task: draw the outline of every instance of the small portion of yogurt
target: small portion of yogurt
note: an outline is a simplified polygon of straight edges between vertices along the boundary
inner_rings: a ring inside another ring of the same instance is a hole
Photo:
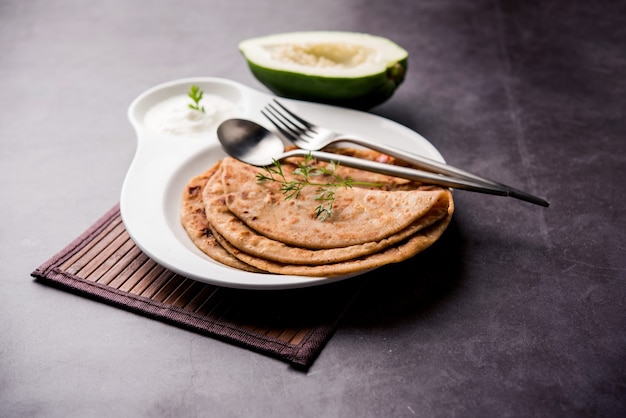
[[[194,103],[187,95],[174,96],[156,104],[148,110],[144,118],[144,123],[146,127],[156,132],[179,136],[200,136],[214,131],[221,122],[235,115],[236,111],[235,105],[229,101],[217,95],[205,94],[199,104],[200,108],[204,107],[204,112],[190,108],[189,105]]]

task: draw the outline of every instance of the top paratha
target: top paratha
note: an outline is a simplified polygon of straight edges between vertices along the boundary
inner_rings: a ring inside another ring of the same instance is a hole
[[[234,215],[227,207],[220,171],[208,182],[203,191],[203,199],[207,218],[211,220],[211,228],[233,247],[252,256],[263,258],[277,262],[291,264],[327,264],[340,262],[364,256],[381,251],[411,236],[447,216],[450,204],[448,194],[442,193],[440,199],[422,216],[406,228],[381,240],[343,247],[322,249],[309,249],[286,244],[280,241],[269,238],[256,232]]]
[[[382,240],[406,228],[424,215],[443,198],[444,189],[426,190],[403,190],[391,192],[385,190],[354,187],[340,190],[335,201],[331,218],[322,223],[314,217],[315,209],[319,204],[315,199],[316,191],[315,187],[304,188],[299,199],[285,200],[279,184],[272,182],[258,182],[256,178],[259,168],[242,163],[232,158],[225,158],[222,163],[222,178],[227,208],[238,218],[252,229],[265,236],[289,245],[311,249],[339,248]],[[292,176],[294,166],[282,165],[287,177]]]

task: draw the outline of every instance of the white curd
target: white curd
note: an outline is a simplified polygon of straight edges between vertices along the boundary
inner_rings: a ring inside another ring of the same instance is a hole
[[[235,115],[235,107],[233,103],[217,95],[204,94],[199,106],[204,108],[204,112],[190,108],[189,104],[194,102],[186,95],[175,96],[158,103],[148,110],[144,119],[144,123],[147,128],[162,133],[180,136],[195,136],[204,135],[215,130],[222,121]]]

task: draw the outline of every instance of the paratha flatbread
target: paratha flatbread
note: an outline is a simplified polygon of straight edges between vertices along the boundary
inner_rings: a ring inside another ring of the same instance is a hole
[[[215,237],[226,250],[239,259],[258,268],[275,274],[309,276],[314,277],[328,277],[352,274],[380,267],[387,264],[400,262],[412,257],[429,247],[436,242],[446,229],[451,219],[453,211],[452,199],[447,215],[443,219],[419,232],[408,239],[383,251],[359,258],[338,263],[319,265],[297,265],[280,263],[257,257],[252,256],[237,249],[229,244],[217,231],[213,231]]]
[[[286,264],[326,264],[335,263],[352,259],[378,252],[407,238],[422,229],[431,225],[447,215],[449,206],[449,199],[447,193],[441,193],[441,198],[429,209],[427,213],[406,228],[392,235],[381,240],[339,248],[321,249],[315,250],[293,246],[267,237],[258,233],[249,227],[232,213],[226,204],[223,185],[220,179],[219,170],[207,183],[203,192],[203,199],[207,217],[210,221],[212,228],[231,246],[252,256]]]
[[[255,231],[274,240],[293,246],[311,249],[339,248],[383,240],[391,235],[403,230],[426,214],[442,197],[445,189],[438,189],[426,191],[396,191],[392,193],[384,190],[359,188],[344,188],[338,193],[334,204],[332,217],[322,223],[314,217],[315,209],[320,203],[314,199],[317,192],[316,187],[306,187],[302,190],[300,199],[285,200],[279,183],[267,181],[259,182],[255,179],[260,168],[247,165],[229,157],[222,161],[222,178],[227,208],[238,218]]]
[[[188,235],[192,241],[199,249],[212,258],[228,266],[246,271],[259,272],[260,270],[241,261],[226,251],[217,241],[213,235],[208,221],[205,214],[204,204],[202,200],[202,192],[208,180],[212,178],[220,167],[221,161],[216,164],[205,172],[191,179],[185,188],[182,198],[181,209],[181,222]]]
[[[433,244],[447,228],[454,210],[452,196],[449,190],[406,180],[340,166],[337,174],[360,181],[381,183],[382,188],[343,188],[338,191],[332,217],[322,222],[314,217],[314,208],[318,205],[313,196],[316,192],[314,187],[305,188],[300,198],[286,201],[278,183],[271,182],[259,183],[256,176],[262,169],[244,164],[227,157],[203,173],[190,180],[182,196],[181,222],[194,244],[210,257],[224,264],[244,271],[321,277],[353,274],[410,258]],[[368,150],[341,149],[341,153],[369,159],[389,158]],[[281,162],[286,175],[291,176],[298,158]],[[394,162],[390,159],[381,162]]]

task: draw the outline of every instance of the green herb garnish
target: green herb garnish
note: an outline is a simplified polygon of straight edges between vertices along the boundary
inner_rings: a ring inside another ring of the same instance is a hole
[[[188,104],[189,108],[203,112],[205,112],[205,110],[204,106],[199,106],[199,103],[203,96],[203,91],[199,89],[199,87],[195,85],[191,85],[188,94],[189,97],[193,100],[194,104]]]
[[[343,187],[350,188],[356,185],[361,186],[380,187],[380,184],[367,182],[358,182],[349,177],[343,178],[335,173],[335,172],[340,163],[332,162],[326,167],[321,167],[313,165],[315,161],[310,152],[304,159],[304,161],[298,161],[298,167],[292,172],[300,179],[292,180],[287,180],[283,171],[282,165],[276,160],[273,161],[273,165],[264,167],[265,173],[257,173],[257,181],[271,181],[281,183],[280,189],[285,196],[285,200],[295,199],[299,198],[302,190],[308,186],[317,187],[317,193],[314,199],[321,202],[315,209],[315,218],[324,221],[332,216],[332,210],[336,197],[337,189]],[[322,176],[330,176],[332,181],[326,182],[317,182],[312,178]]]

